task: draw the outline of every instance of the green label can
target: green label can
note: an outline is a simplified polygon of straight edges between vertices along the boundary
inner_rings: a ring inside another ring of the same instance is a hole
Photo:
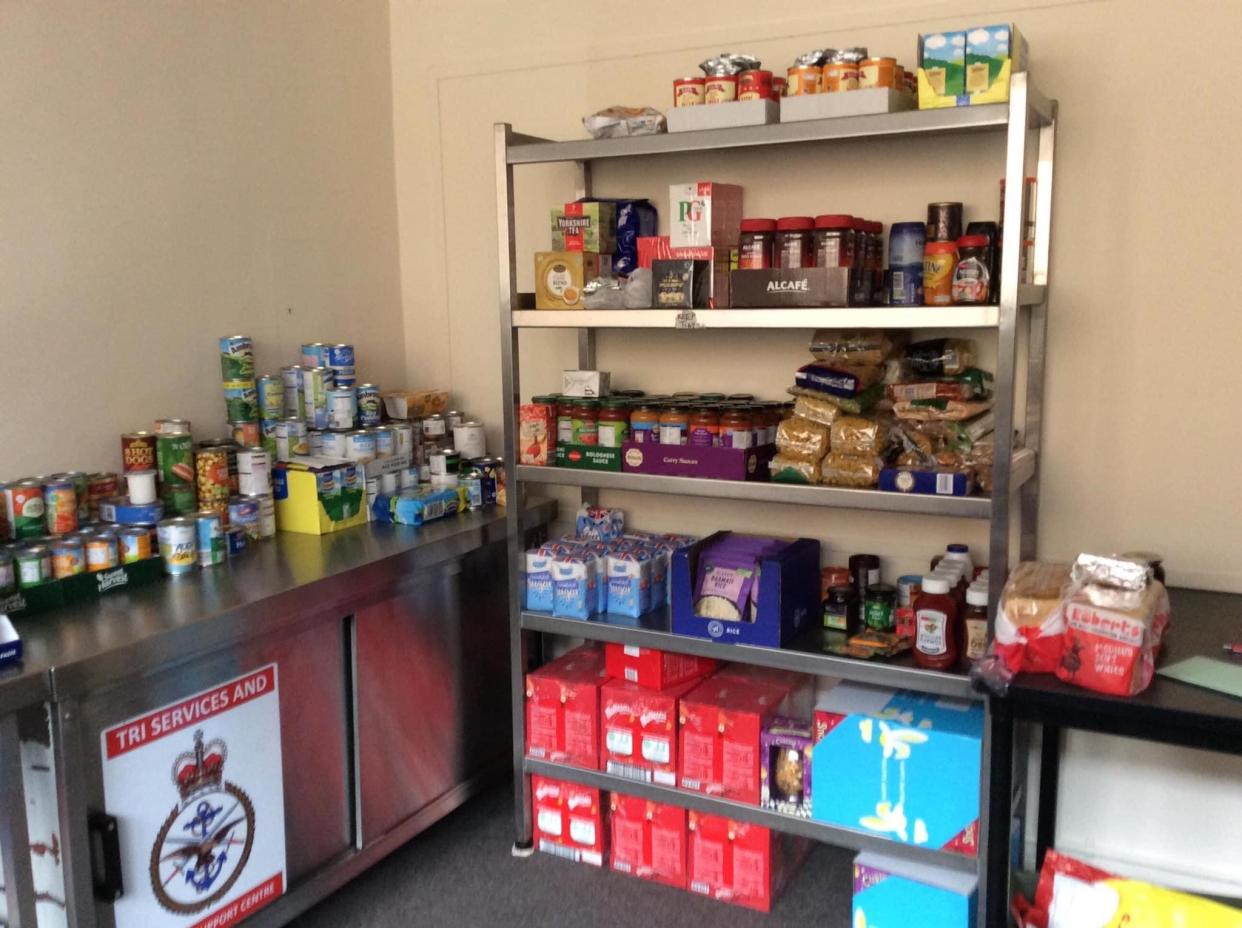
[[[253,381],[255,377],[255,366],[252,341],[250,337],[241,335],[220,338],[219,343],[222,380],[226,382],[241,381]]]
[[[42,480],[26,479],[7,486],[4,491],[7,522],[13,537],[18,540],[43,536],[46,532],[45,518],[46,512]]]
[[[257,397],[259,417],[263,422],[279,420],[284,417],[285,385],[282,377],[268,374],[258,378],[257,383]]]
[[[254,380],[248,381],[227,382],[223,385],[227,412],[227,421],[231,423],[252,422],[259,421],[259,405],[257,388]]]
[[[190,434],[158,435],[156,443],[157,461],[157,472],[160,485],[160,495],[170,513],[181,514],[189,513],[197,510],[196,491],[196,475],[194,465],[193,440]]]

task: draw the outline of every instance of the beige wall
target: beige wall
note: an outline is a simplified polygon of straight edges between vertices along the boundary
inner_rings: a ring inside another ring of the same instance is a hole
[[[0,373],[0,479],[67,469],[117,469],[118,435],[165,415],[191,418],[197,438],[226,432],[215,339],[239,331],[253,336],[261,371],[294,362],[302,340],[351,341],[357,346],[360,376],[392,385],[404,376],[394,184],[388,9],[384,0],[341,4],[331,0],[175,3],[6,0],[0,7],[0,125],[6,127],[0,169]]]
[[[1232,90],[1219,76],[1242,18],[1238,5],[1198,0],[1173,6],[1153,0],[896,0],[792,6],[725,0],[697,8],[655,3],[443,3],[391,0],[398,200],[408,357],[414,380],[451,383],[459,407],[486,419],[499,440],[500,386],[495,255],[492,122],[511,122],[517,131],[558,139],[583,137],[579,117],[613,102],[667,104],[671,81],[720,48],[751,51],[778,66],[811,47],[862,44],[912,63],[919,30],[1015,20],[1031,40],[1034,81],[1062,103],[1056,186],[1041,553],[1065,558],[1083,549],[1153,548],[1165,552],[1170,575],[1180,584],[1242,591],[1237,522],[1242,494],[1228,479],[1242,445],[1219,400],[1237,394],[1242,319],[1234,305],[1234,271],[1222,257],[1227,225],[1242,203],[1230,172],[1240,142]],[[994,217],[1002,139],[984,137],[863,142],[711,156],[681,155],[599,166],[595,190],[602,195],[647,195],[666,210],[668,183],[710,179],[744,183],[748,214],[855,210],[885,221],[916,218],[931,199],[961,199],[980,218]],[[1242,852],[1210,827],[1196,827],[1197,808],[1212,807],[1214,820],[1240,820],[1242,796],[1228,785],[1242,764],[1085,737],[1068,754],[1061,827],[1063,845],[1136,872],[1153,865],[1177,873],[1180,882],[1237,889]],[[616,493],[604,501],[625,506],[639,527],[701,531],[727,526],[803,533],[823,538],[833,559],[858,550],[879,550],[896,571],[915,565],[950,538],[985,544],[982,525],[727,502],[698,502]],[[599,363],[624,384],[653,390],[746,389],[776,395],[805,357],[805,333],[671,333],[601,335]],[[519,284],[531,288],[530,253],[547,247],[547,209],[572,194],[571,168],[521,167],[517,176]],[[527,333],[522,395],[558,386],[558,371],[575,363],[571,334]],[[1157,795],[1141,817],[1121,810],[1116,796]],[[1197,771],[1190,791],[1171,788],[1191,767]]]

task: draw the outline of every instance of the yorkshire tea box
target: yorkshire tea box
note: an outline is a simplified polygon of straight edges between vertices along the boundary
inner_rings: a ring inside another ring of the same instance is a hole
[[[551,211],[552,249],[560,251],[592,252],[610,254],[616,250],[616,205],[611,202],[592,201],[568,203]]]
[[[941,108],[1008,101],[1011,74],[1027,69],[1027,42],[1013,24],[972,27],[964,30],[924,34],[919,37],[919,109]]]
[[[611,275],[611,256],[593,252],[565,251],[539,252],[535,254],[535,309],[566,310],[584,309],[583,296],[584,285],[595,277]]]

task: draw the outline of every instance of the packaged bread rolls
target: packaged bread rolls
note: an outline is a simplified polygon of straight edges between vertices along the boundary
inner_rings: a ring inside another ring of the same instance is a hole
[[[1064,606],[1072,587],[1070,566],[1062,563],[1022,562],[1011,573],[1003,590],[995,624],[995,651],[1012,672],[1054,673],[1061,660],[1065,627]]]

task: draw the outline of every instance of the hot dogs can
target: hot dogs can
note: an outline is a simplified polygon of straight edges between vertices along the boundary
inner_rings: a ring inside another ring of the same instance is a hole
[[[151,534],[148,528],[133,526],[122,529],[118,534],[119,552],[120,559],[123,564],[129,564],[148,559],[152,556],[152,549]]]
[[[48,535],[63,535],[75,531],[78,527],[77,502],[76,493],[73,481],[57,477],[45,483],[43,489],[45,522]]]
[[[377,455],[376,448],[376,437],[373,432],[364,430],[353,431],[345,434],[345,458],[349,460],[364,463],[375,460]]]
[[[284,382],[281,377],[268,374],[258,378],[257,382],[258,408],[261,421],[267,421],[278,420],[284,416]]]
[[[155,420],[155,426],[154,431],[156,435],[177,435],[190,434],[191,430],[191,424],[189,420],[180,418],[164,418]]]
[[[381,419],[382,405],[379,387],[369,383],[356,386],[356,398],[358,422],[360,427],[371,427],[379,425]]]
[[[218,513],[227,512],[228,501],[233,492],[228,449],[218,445],[201,443],[195,456],[195,465],[197,489],[197,500],[199,509]]]
[[[392,457],[396,452],[396,436],[392,429],[385,427],[376,428],[369,430],[375,435],[376,443],[376,458]]]
[[[283,403],[285,416],[301,418],[303,414],[302,383],[303,365],[291,365],[281,368],[281,377],[284,387]]]
[[[86,568],[89,572],[98,572],[111,569],[119,565],[118,539],[113,531],[102,531],[86,538],[84,544]]]
[[[14,557],[17,586],[23,589],[34,587],[50,581],[54,578],[51,549],[42,544],[18,550]]]
[[[335,387],[328,391],[328,429],[343,431],[354,428],[359,415],[358,396],[354,388],[350,387]]]
[[[167,575],[178,576],[188,574],[194,569],[197,563],[197,528],[194,520],[186,517],[179,517],[161,521],[158,526],[158,539],[159,551]]]
[[[10,532],[16,540],[39,537],[45,534],[46,528],[44,494],[42,481],[27,478],[8,485],[5,489],[5,509]]]
[[[271,467],[272,462],[266,451],[259,447],[243,448],[237,452],[238,472],[238,492],[242,497],[270,493],[272,480]]]
[[[227,556],[223,522],[220,512],[212,511],[197,512],[193,517],[195,524],[197,560],[200,567],[216,566],[224,562]]]
[[[107,472],[102,472],[89,475],[87,489],[88,506],[91,517],[98,517],[99,504],[101,500],[115,496],[119,493],[119,482],[118,477],[115,473]]]
[[[329,433],[319,430],[307,429],[307,443],[308,455],[313,456],[320,456],[323,452],[323,436]]]
[[[328,390],[334,386],[334,375],[330,368],[305,369],[302,374],[303,394],[303,416],[309,428],[324,429],[328,428]]]
[[[463,458],[473,460],[485,457],[486,453],[486,438],[484,428],[481,423],[474,421],[467,421],[453,428],[453,444],[460,452]]]
[[[231,499],[229,503],[229,525],[242,528],[250,539],[257,540],[260,536],[260,511],[258,502],[255,498],[237,496]]]
[[[144,431],[140,431],[121,435],[122,463],[123,472],[154,470],[156,466],[156,438],[153,433]]]
[[[227,383],[233,381],[253,381],[255,377],[255,368],[252,339],[243,335],[220,337],[219,342],[222,380]]]
[[[59,579],[80,574],[85,570],[85,550],[83,540],[75,537],[58,540],[51,545],[53,578]]]
[[[258,538],[266,539],[274,537],[277,531],[275,508],[273,495],[269,492],[243,496],[242,498],[254,502],[258,511]]]
[[[160,487],[160,494],[169,512],[176,514],[192,513],[196,508],[196,478],[193,461],[193,443],[190,433],[172,434],[161,434],[157,436],[157,471]]]
[[[255,380],[245,381],[225,382],[224,388],[227,416],[228,421],[232,423],[249,422],[257,422],[259,418],[259,410],[257,386]]]
[[[246,531],[241,526],[230,526],[225,531],[225,539],[227,552],[229,557],[233,557],[241,554],[245,551],[248,539]]]
[[[304,343],[301,347],[301,364],[305,367],[311,368],[323,366],[328,366],[328,346],[320,341],[313,343]]]
[[[244,447],[256,445],[260,443],[262,437],[261,424],[257,421],[249,421],[245,422],[229,422],[232,440],[236,445]]]

